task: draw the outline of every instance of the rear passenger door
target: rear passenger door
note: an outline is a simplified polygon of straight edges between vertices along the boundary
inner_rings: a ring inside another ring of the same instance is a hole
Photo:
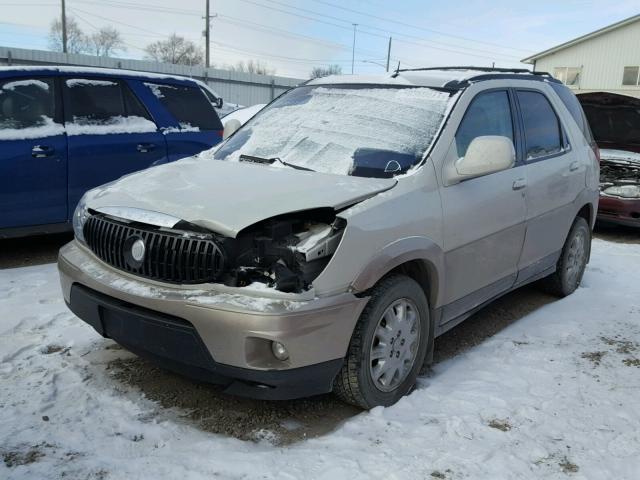
[[[65,222],[67,217],[67,143],[62,122],[59,95],[55,79],[51,77],[23,77],[0,80],[0,228],[22,227]]]
[[[527,215],[527,230],[525,242],[519,264],[520,270],[519,281],[541,272],[555,264],[575,214],[573,204],[585,186],[586,168],[572,148],[568,137],[555,108],[548,97],[542,91],[518,89],[516,93],[520,112],[528,185],[526,191]]]
[[[66,128],[68,136],[69,174],[69,214],[71,215],[77,203],[85,191],[118,178],[126,174],[166,162],[167,154],[165,139],[144,106],[134,94],[124,80],[103,77],[97,78],[74,77],[64,79],[63,84]]]
[[[171,161],[197,154],[204,150],[211,148],[222,140],[223,126],[212,104],[200,88],[193,86],[145,82],[146,86],[151,90],[160,103],[168,112],[175,121],[175,126],[163,129],[167,141],[169,160]]]

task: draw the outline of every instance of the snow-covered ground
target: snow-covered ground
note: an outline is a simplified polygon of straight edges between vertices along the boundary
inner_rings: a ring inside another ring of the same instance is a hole
[[[124,352],[104,347],[109,343],[69,313],[61,299],[54,264],[0,271],[0,456],[0,478],[145,479],[259,478],[264,479],[501,479],[539,478],[640,479],[640,244],[616,244],[596,239],[582,288],[569,298],[546,304],[471,350],[438,364],[430,376],[422,378],[416,391],[393,407],[358,414],[327,435],[280,447],[273,434],[261,431],[253,443],[206,432],[188,423],[157,415],[158,406],[132,388],[123,390],[104,366]]]

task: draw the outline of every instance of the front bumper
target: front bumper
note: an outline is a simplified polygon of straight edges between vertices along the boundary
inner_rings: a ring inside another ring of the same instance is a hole
[[[640,200],[636,199],[626,199],[600,194],[597,218],[600,221],[635,227],[640,227]]]
[[[292,398],[328,392],[345,356],[353,329],[368,299],[346,293],[325,298],[297,301],[292,296],[280,298],[262,298],[216,291],[212,286],[170,286],[140,279],[106,265],[84,247],[74,241],[61,249],[58,264],[64,298],[72,311],[92,326],[102,335],[113,339],[135,353],[152,358],[169,368],[199,379],[226,385],[229,392],[263,398],[276,399]],[[289,352],[289,359],[279,362],[271,352],[271,341],[283,342]]]

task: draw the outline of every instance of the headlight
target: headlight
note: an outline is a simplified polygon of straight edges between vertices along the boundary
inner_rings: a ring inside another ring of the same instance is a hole
[[[640,198],[640,185],[620,185],[618,186],[612,186],[605,189],[604,193],[608,195],[616,196],[624,198],[634,198],[632,199]]]
[[[74,212],[72,222],[75,236],[78,241],[85,243],[85,240],[83,232],[83,228],[86,221],[89,216],[88,209],[85,202],[85,197],[83,196],[79,202]]]

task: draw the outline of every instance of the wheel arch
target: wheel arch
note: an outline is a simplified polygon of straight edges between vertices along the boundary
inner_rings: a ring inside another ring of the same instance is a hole
[[[374,286],[382,279],[392,274],[403,274],[415,280],[422,288],[429,302],[429,307],[433,309],[440,305],[442,292],[443,258],[443,252],[439,246],[426,237],[409,237],[394,242],[384,247],[374,259],[364,268],[351,285],[351,289],[356,292],[364,292]]]

